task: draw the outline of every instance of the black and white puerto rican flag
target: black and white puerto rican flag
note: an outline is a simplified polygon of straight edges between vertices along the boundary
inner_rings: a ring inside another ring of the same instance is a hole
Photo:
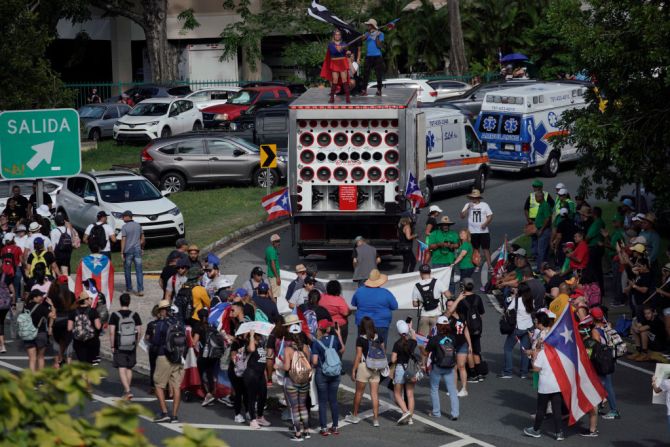
[[[345,42],[349,42],[362,34],[357,31],[355,27],[334,15],[324,6],[320,4],[315,0],[313,0],[310,7],[308,7],[308,14],[312,17],[318,20],[332,25],[339,29],[342,33],[342,37]]]

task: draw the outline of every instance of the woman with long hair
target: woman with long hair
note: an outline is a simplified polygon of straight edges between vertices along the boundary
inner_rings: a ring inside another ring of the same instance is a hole
[[[461,280],[467,278],[471,278],[475,270],[475,266],[473,262],[473,247],[471,241],[471,235],[470,231],[466,229],[463,229],[459,231],[460,245],[456,250],[457,256],[454,264],[459,266]]]
[[[311,436],[309,429],[309,410],[307,406],[307,401],[310,389],[310,381],[308,378],[305,383],[296,383],[291,377],[291,372],[294,362],[300,366],[302,370],[311,369],[311,365],[308,360],[310,353],[304,337],[302,337],[302,329],[300,323],[292,323],[288,329],[287,343],[284,352],[284,371],[288,373],[284,378],[284,390],[286,401],[290,411],[294,429],[293,440],[299,441],[303,439],[309,439]],[[295,355],[300,358],[294,359]]]
[[[379,427],[379,397],[380,371],[367,368],[365,359],[368,353],[371,341],[381,342],[383,348],[385,342],[377,333],[373,320],[369,317],[363,317],[360,322],[359,327],[359,335],[356,341],[356,350],[351,377],[356,384],[355,393],[352,412],[345,417],[345,421],[350,423],[357,424],[360,420],[358,413],[361,401],[367,385],[370,384],[370,392],[373,408],[373,427]]]
[[[334,103],[334,95],[337,93],[339,85],[343,87],[346,97],[346,102],[350,103],[349,65],[349,61],[346,56],[346,51],[347,45],[342,39],[342,34],[340,30],[336,29],[333,33],[332,39],[328,45],[326,55],[321,72],[321,77],[331,82],[331,87],[329,99],[329,103]]]
[[[209,326],[208,318],[209,312],[207,308],[202,308],[197,313],[199,320],[196,321],[192,328],[192,340],[196,350],[197,356],[197,368],[206,394],[202,402],[202,406],[210,405],[215,399],[215,381],[214,377],[216,365],[220,362],[218,358],[205,357],[205,348],[208,342]]]
[[[44,368],[45,364],[45,352],[49,342],[49,337],[52,332],[52,323],[55,318],[55,312],[50,299],[46,297],[46,294],[40,290],[37,289],[30,292],[24,306],[23,313],[29,313],[32,320],[34,327],[37,328],[37,334],[35,338],[31,340],[23,340],[24,346],[28,355],[29,367],[32,372],[38,371]]]
[[[407,376],[406,371],[411,358],[416,362],[415,352],[417,343],[409,326],[405,321],[400,320],[395,324],[400,337],[393,346],[391,357],[391,364],[395,364],[395,371],[393,376],[394,396],[397,405],[401,408],[402,414],[396,423],[400,424],[411,421],[413,416],[415,406],[414,389],[418,378],[416,376],[411,378]],[[405,403],[404,395],[407,399],[407,403]]]
[[[312,346],[312,362],[315,372],[315,380],[317,389],[319,409],[320,433],[322,436],[335,435],[339,434],[338,428],[339,416],[339,408],[337,398],[337,393],[340,383],[340,375],[337,371],[335,375],[330,371],[324,371],[324,364],[326,361],[326,350],[331,348],[338,352],[340,356],[344,353],[345,349],[339,328],[330,321],[324,319],[318,322],[318,326],[317,337]],[[330,406],[332,417],[332,424],[329,430],[327,426],[327,416],[328,406]]]
[[[58,369],[64,360],[69,364],[72,359],[66,355],[68,347],[72,339],[71,334],[67,329],[68,314],[75,308],[75,295],[69,290],[68,283],[68,278],[65,276],[60,276],[57,281],[52,283],[47,296],[50,298],[54,305],[56,316],[53,326],[53,337],[59,347],[58,353],[56,355],[54,361],[54,366]]]
[[[461,388],[458,392],[458,397],[464,397],[468,396],[467,385],[467,371],[466,366],[468,355],[472,355],[472,343],[470,337],[469,330],[467,326],[466,315],[458,312],[458,300],[449,300],[447,307],[447,315],[449,319],[449,323],[456,354],[458,377],[454,377],[456,382],[460,377],[461,384]]]
[[[417,261],[414,254],[413,243],[417,236],[417,235],[414,231],[412,219],[410,217],[404,216],[399,220],[398,227],[399,246],[402,252],[403,260],[403,264],[402,273],[406,273],[414,271]]]
[[[533,307],[533,299],[532,292],[528,285],[521,283],[518,288],[517,295],[512,297],[507,309],[510,311],[516,310],[516,326],[512,333],[507,335],[504,346],[504,369],[498,377],[504,379],[512,378],[513,357],[512,357],[514,348],[518,342],[521,346],[521,363],[520,376],[523,380],[528,377],[529,367],[530,362],[529,358],[524,352],[530,348],[530,338],[529,331],[531,331],[534,325],[532,317]]]
[[[441,417],[441,412],[439,390],[440,381],[444,380],[450,399],[451,409],[451,413],[446,415],[448,419],[454,421],[458,419],[459,415],[459,401],[455,379],[454,368],[456,364],[454,342],[450,324],[447,316],[440,316],[437,320],[437,334],[429,339],[424,355],[423,362],[424,367],[428,372],[428,360],[430,357],[430,392],[432,407],[431,416],[436,417]]]

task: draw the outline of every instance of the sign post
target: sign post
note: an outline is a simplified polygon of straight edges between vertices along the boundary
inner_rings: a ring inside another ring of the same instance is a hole
[[[270,178],[271,172],[269,171],[273,168],[277,168],[277,148],[276,144],[261,144],[260,147],[260,167],[266,170],[266,190],[267,194],[270,194],[271,185],[270,184]]]
[[[74,176],[81,172],[81,154],[79,120],[78,112],[73,109],[44,109],[40,110],[8,111],[0,114],[0,171],[3,178],[10,179],[38,179]],[[36,193],[38,203],[42,202],[41,186],[39,181]]]

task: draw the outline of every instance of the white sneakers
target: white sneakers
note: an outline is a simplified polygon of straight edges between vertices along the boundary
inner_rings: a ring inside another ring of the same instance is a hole
[[[246,421],[243,415],[239,414],[237,414],[234,419],[234,422],[237,423],[243,424]]]
[[[468,391],[464,388],[463,388],[458,392],[457,396],[460,397],[464,397],[468,396]]]

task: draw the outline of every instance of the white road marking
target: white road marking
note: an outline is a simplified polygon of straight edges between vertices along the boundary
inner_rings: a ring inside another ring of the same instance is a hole
[[[28,356],[6,356],[2,355],[1,357],[0,355],[0,359],[5,360],[23,360],[27,361],[29,360]],[[53,356],[49,357],[50,356],[45,356],[45,361],[49,360],[53,360],[54,358]]]

